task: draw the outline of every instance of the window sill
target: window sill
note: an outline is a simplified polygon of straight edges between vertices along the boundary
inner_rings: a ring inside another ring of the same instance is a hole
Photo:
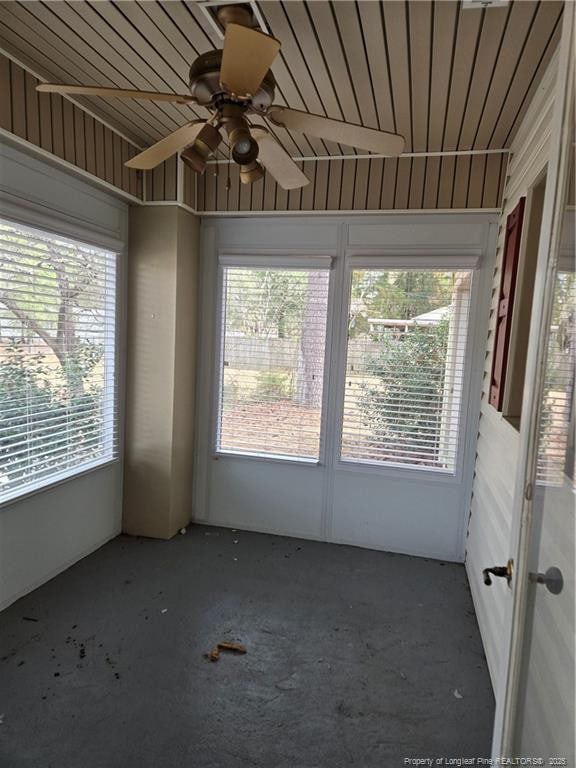
[[[320,466],[320,460],[313,458],[286,456],[282,454],[271,454],[249,453],[231,452],[217,451],[213,453],[212,459],[215,461],[222,459],[238,459],[252,461],[261,461],[274,463],[278,463],[286,465],[294,465],[310,467],[316,467]]]
[[[516,432],[520,432],[520,416],[516,417],[502,414],[503,420],[507,422]]]
[[[40,482],[32,487],[24,488],[21,490],[16,489],[5,496],[0,498],[0,511],[4,508],[18,503],[40,493],[42,493],[81,477],[115,464],[120,464],[120,457],[114,458],[107,458],[93,462],[88,465],[83,465],[76,469],[71,469],[57,474]]]
[[[429,482],[453,485],[460,482],[459,471],[442,470],[431,467],[417,467],[408,465],[388,463],[381,463],[340,459],[335,466],[338,471],[372,474],[376,473],[399,479]]]

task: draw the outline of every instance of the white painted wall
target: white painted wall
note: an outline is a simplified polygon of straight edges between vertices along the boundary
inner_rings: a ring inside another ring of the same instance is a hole
[[[489,213],[426,214],[368,216],[364,217],[304,216],[296,220],[276,217],[203,219],[200,357],[203,366],[197,401],[198,437],[195,473],[194,520],[201,522],[322,540],[462,562],[473,469],[483,354],[496,235],[496,216]],[[345,306],[348,300],[346,270],[355,260],[393,258],[395,266],[434,263],[437,268],[456,269],[477,264],[473,280],[465,382],[466,397],[462,400],[462,436],[457,470],[454,477],[422,469],[365,466],[339,461],[337,449],[346,366],[339,340],[345,338],[347,320],[345,311],[340,322],[328,324],[324,411],[326,438],[318,464],[215,453],[214,428],[218,374],[216,364],[218,303],[217,299],[218,256],[256,255],[293,257],[332,256],[334,261],[329,317],[337,304]]]
[[[121,530],[122,476],[122,461],[117,460],[94,470],[29,495],[0,507],[0,610],[62,571],[118,534]],[[125,203],[66,173],[25,153],[8,143],[0,143],[0,215],[25,224],[48,229],[116,250],[123,254],[126,246],[128,209]],[[123,330],[123,266],[121,262],[119,280],[119,294],[121,298],[120,326]]]
[[[506,218],[536,182],[547,164],[553,111],[557,60],[554,56],[511,147],[512,152],[508,170],[498,237],[497,260],[493,278],[492,299],[484,365],[482,394],[474,480],[466,553],[466,567],[492,681],[496,695],[500,669],[506,649],[503,639],[505,617],[512,595],[504,580],[495,578],[491,587],[485,587],[482,578],[482,569],[488,566],[505,564],[512,553],[511,533],[514,490],[519,448],[519,433],[488,402],[496,313],[499,291]]]

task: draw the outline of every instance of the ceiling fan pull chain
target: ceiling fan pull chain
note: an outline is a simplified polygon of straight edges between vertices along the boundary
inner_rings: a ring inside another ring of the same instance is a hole
[[[226,187],[227,193],[231,188],[231,175],[230,171],[231,165],[231,150],[230,143],[228,143],[228,155],[227,174]]]

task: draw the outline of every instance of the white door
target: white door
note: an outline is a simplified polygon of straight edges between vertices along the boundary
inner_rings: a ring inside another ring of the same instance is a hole
[[[574,211],[567,211],[563,236],[572,253],[566,252],[560,260],[554,286],[554,298],[550,320],[543,390],[540,399],[540,414],[537,433],[537,461],[532,508],[532,540],[528,555],[528,588],[525,624],[525,634],[513,736],[513,754],[536,755],[568,761],[555,764],[574,767],[575,749],[574,731],[576,722],[574,701],[575,647],[575,493],[574,428],[576,340],[576,275],[574,269]]]
[[[508,634],[510,651],[503,674],[505,693],[497,708],[492,757],[533,757],[544,761],[538,764],[573,766],[575,762],[575,460],[574,456],[576,335],[576,280],[574,260],[574,61],[572,47],[574,6],[566,4],[557,93],[555,142],[550,161],[539,253],[539,284],[535,296],[528,363],[521,440],[523,452],[519,470],[512,574],[513,600],[503,638]]]

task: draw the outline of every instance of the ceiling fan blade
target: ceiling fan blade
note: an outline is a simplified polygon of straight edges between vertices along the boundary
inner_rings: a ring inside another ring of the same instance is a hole
[[[309,180],[290,156],[265,128],[259,126],[251,128],[251,133],[259,145],[259,160],[265,168],[274,178],[282,188],[287,190],[299,188],[309,184]]]
[[[76,95],[111,97],[140,99],[156,101],[164,101],[180,103],[194,102],[195,98],[190,95],[186,95],[167,93],[103,87],[46,83],[42,83],[36,86],[36,91],[43,92]]]
[[[245,98],[255,95],[280,49],[281,45],[279,41],[272,37],[256,30],[240,25],[228,22],[226,28],[220,75],[220,83],[230,94],[239,98]]]
[[[394,156],[402,154],[404,149],[405,141],[403,136],[336,120],[313,114],[279,106],[272,106],[266,115],[272,123],[290,130],[294,130],[345,145],[385,155]]]
[[[129,160],[125,164],[127,167],[142,170],[148,170],[155,167],[181,149],[193,143],[206,122],[200,120],[185,125]]]

